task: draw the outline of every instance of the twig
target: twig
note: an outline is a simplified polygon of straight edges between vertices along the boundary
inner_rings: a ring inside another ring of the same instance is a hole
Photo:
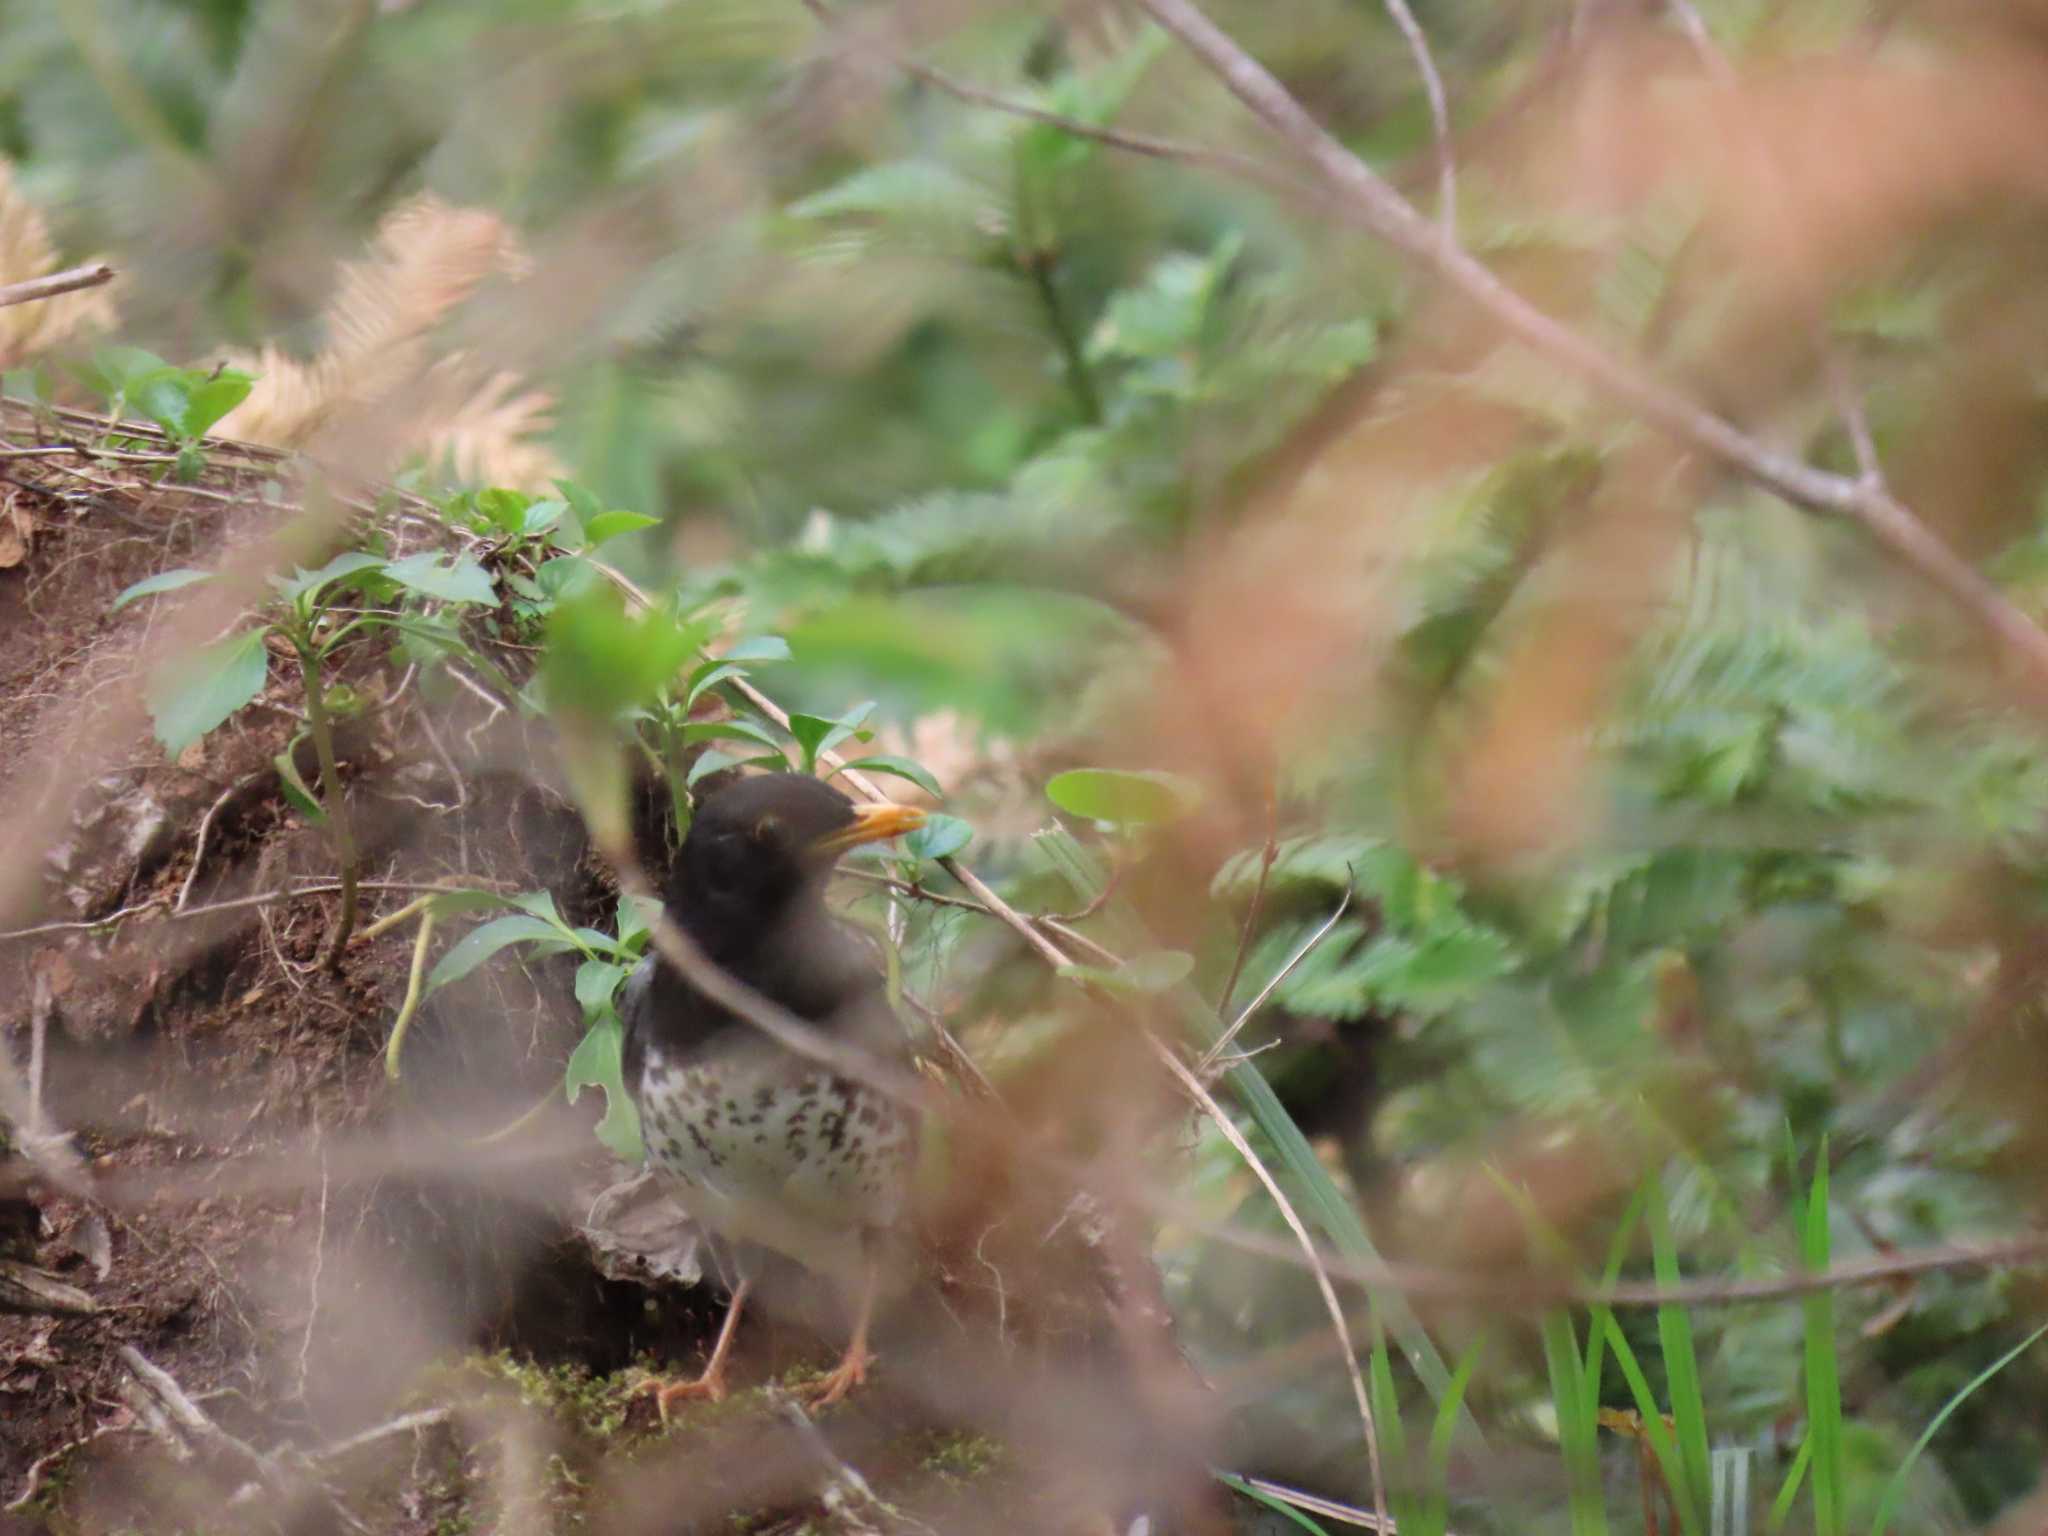
[[[320,883],[259,893],[163,914],[167,920],[191,920],[233,911],[342,891],[339,881],[327,880]],[[114,926],[125,920],[164,908],[166,897],[157,896],[99,918],[58,921],[0,933],[0,942],[28,939],[64,932],[91,932]],[[477,890],[477,886],[395,881],[358,881],[357,890],[460,894]]]
[[[1304,941],[1258,992],[1203,1055],[1196,1070],[1206,1077],[1225,1050],[1283,982],[1334,929],[1345,914],[1353,898],[1355,888],[1348,883],[1339,904],[1328,919]]]
[[[1216,1008],[1219,1017],[1227,1014],[1253,943],[1271,872],[1278,855],[1277,830],[1277,804],[1269,784],[1267,811],[1267,835],[1262,850],[1259,870],[1230,970],[1218,997]]]
[[[920,883],[906,882],[882,873],[855,869],[841,869],[840,875],[886,888],[906,898],[940,906],[975,912],[985,916],[997,916],[989,906],[977,900],[931,891]],[[1069,926],[1075,921],[1089,915],[1100,904],[1097,900],[1078,913],[1059,916],[1047,914],[1018,914],[1023,920],[1091,953],[1105,964],[1113,967],[1122,963],[1122,957]]]
[[[1865,407],[1839,349],[1822,321],[1815,324],[1815,342],[1830,398],[1851,445],[1863,487],[1881,493],[1885,480]],[[1761,171],[1757,181],[1774,205],[1773,225],[1782,241],[1791,241],[1803,236],[1802,211],[1788,191],[1781,165],[1772,144],[1738,111],[1751,154]],[[1729,58],[1718,44],[1692,0],[1668,0],[1668,5],[1709,77],[1736,107],[1740,81]]]
[[[330,1186],[329,1165],[324,1135],[316,1135],[321,1171],[317,1226],[312,1245],[312,1259],[309,1269],[307,1315],[297,1359],[298,1393],[303,1400],[308,1390],[311,1352],[320,1312],[320,1291],[325,1255]]]
[[[1901,1278],[1948,1271],[2048,1267],[2048,1231],[1984,1244],[1959,1244],[1897,1253],[1812,1271],[1798,1271],[1768,1278],[1684,1280],[1671,1285],[1624,1281],[1608,1286],[1582,1283],[1535,1271],[1449,1269],[1394,1261],[1363,1261],[1326,1253],[1321,1260],[1331,1276],[1365,1289],[1436,1300],[1478,1302],[1527,1314],[1563,1305],[1632,1308],[1748,1305],[1792,1299],[1824,1291],[1858,1289],[1889,1284]],[[1302,1261],[1293,1244],[1242,1228],[1206,1221],[1189,1210],[1175,1216],[1190,1231],[1238,1251],[1300,1266]]]
[[[350,1436],[307,1454],[307,1460],[317,1463],[337,1460],[361,1448],[400,1434],[416,1433],[448,1423],[453,1416],[451,1409],[443,1407],[413,1412]]]
[[[1208,168],[1280,186],[1297,193],[1314,192],[1280,168],[1238,152],[1097,125],[981,87],[874,43],[863,44],[856,39],[854,47],[865,46],[904,73],[966,103],[1049,126],[1078,137],[1141,156]],[[803,0],[804,5],[824,26],[839,28],[839,21],[823,0]]]
[[[1406,0],[1384,0],[1385,8],[1404,37],[1423,84],[1430,111],[1438,166],[1439,192],[1438,219],[1446,245],[1456,245],[1458,236],[1456,174],[1447,94],[1424,31]]]
[[[435,926],[435,912],[430,897],[420,911],[418,931],[408,974],[407,987],[387,1044],[384,1063],[387,1079],[395,1083],[400,1079],[400,1058],[405,1037],[422,998],[427,958]]]
[[[101,1306],[91,1295],[32,1266],[12,1260],[0,1259],[0,1313],[82,1316],[98,1313]]]
[[[115,1417],[100,1425],[91,1432],[44,1454],[30,1464],[22,1492],[0,1507],[0,1513],[15,1513],[32,1504],[41,1491],[43,1477],[50,1468],[106,1435],[122,1432],[134,1426],[133,1415],[124,1407],[116,1407]]]
[[[1376,1424],[1359,1368],[1348,1321],[1321,1251],[1282,1188],[1239,1129],[1198,1078],[1169,1047],[1147,1033],[1148,1046],[1205,1115],[1212,1121],[1261,1183],[1293,1233],[1320,1292],[1334,1332],[1338,1338],[1363,1429],[1375,1510],[1382,1531],[1390,1530]]]
[[[1382,1524],[1380,1518],[1368,1511],[1263,1478],[1231,1474],[1237,1481],[1267,1497],[1289,1506],[1323,1518],[1395,1536],[1395,1529],[1391,1523]],[[1448,1531],[1445,1536],[1456,1536]]]
[[[232,782],[210,806],[204,815],[197,831],[191,866],[172,909],[173,913],[180,913],[185,909],[202,866],[210,831],[217,815],[233,796],[256,779],[257,775],[252,773]]]
[[[99,287],[111,282],[116,275],[116,269],[105,263],[96,263],[65,270],[37,278],[0,286],[0,308],[51,298],[71,292]]]
[[[1329,134],[1268,71],[1212,23],[1191,0],[1137,0],[1143,9],[1205,62],[1231,92],[1317,171],[1337,195],[1336,206],[1366,229],[1433,269],[1506,331],[1558,365],[1586,379],[1647,420],[1807,511],[1853,517],[1885,548],[1956,602],[2048,685],[2048,636],[1990,582],[1943,543],[1902,503],[1881,487],[1826,471],[1771,447],[1590,341],[1522,297],[1468,252],[1442,242],[1439,231],[1385,180]]]
[[[791,1425],[803,1446],[827,1472],[827,1483],[818,1495],[832,1524],[859,1530],[870,1530],[875,1517],[936,1536],[932,1527],[911,1519],[877,1495],[864,1475],[838,1455],[800,1403],[781,1388],[770,1388],[769,1397],[773,1409]],[[849,1507],[858,1513],[848,1520]]]
[[[143,1401],[163,1415],[187,1443],[224,1457],[251,1471],[264,1486],[275,1492],[286,1492],[287,1478],[274,1460],[223,1429],[196,1405],[172,1376],[129,1345],[121,1345],[118,1353]]]
[[[386,916],[358,929],[351,941],[356,946],[366,945],[386,933],[410,920],[429,907],[433,896],[421,896],[407,903]]]

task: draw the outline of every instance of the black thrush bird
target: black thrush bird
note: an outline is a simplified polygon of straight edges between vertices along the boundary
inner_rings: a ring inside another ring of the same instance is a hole
[[[789,1050],[705,995],[669,963],[651,954],[628,979],[623,999],[623,1081],[637,1103],[650,1167],[681,1182],[682,1202],[702,1224],[733,1247],[736,1256],[729,1308],[704,1373],[694,1380],[654,1384],[662,1414],[678,1399],[723,1397],[728,1356],[757,1269],[749,1250],[767,1248],[795,1260],[856,1299],[852,1338],[839,1364],[813,1390],[819,1405],[835,1402],[864,1380],[869,1364],[868,1329],[889,1251],[908,1223],[918,1130],[913,1114],[887,1094]],[[856,804],[831,786],[807,776],[778,773],[749,778],[706,797],[692,819],[664,897],[668,913],[720,968],[807,1022],[886,1061],[907,1061],[909,1047],[871,959],[825,907],[824,886],[841,853],[859,844],[894,837],[921,824],[922,812],[890,804]]]

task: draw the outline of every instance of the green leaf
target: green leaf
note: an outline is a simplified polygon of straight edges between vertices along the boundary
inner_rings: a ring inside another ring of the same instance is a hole
[[[1136,955],[1117,968],[1070,965],[1060,966],[1058,974],[1068,979],[1101,986],[1128,994],[1156,994],[1177,986],[1191,974],[1194,966],[1193,956],[1185,951],[1163,950]]]
[[[1175,820],[1192,808],[1199,796],[1190,780],[1163,772],[1138,772],[1104,769],[1075,769],[1056,775],[1046,784],[1046,796],[1062,811],[1090,820],[1120,824],[1155,824]]]
[[[630,895],[620,897],[616,923],[618,944],[621,949],[636,954],[642,952],[651,927],[653,915],[661,911],[661,904],[655,900]]]
[[[605,511],[585,523],[586,544],[593,549],[613,538],[657,525],[661,519],[640,513],[626,510]]]
[[[197,376],[182,368],[166,366],[128,380],[125,392],[131,404],[173,436],[190,436],[183,428],[190,407],[193,385]]]
[[[959,818],[944,814],[928,814],[923,824],[904,836],[899,845],[913,858],[935,861],[953,856],[972,840],[973,830],[970,824]]]
[[[820,755],[833,749],[839,742],[859,734],[860,723],[877,707],[876,701],[870,700],[856,706],[834,720],[813,715],[796,713],[789,716],[789,730],[803,752],[804,766],[807,772],[814,768]]]
[[[235,370],[222,369],[189,388],[181,429],[185,435],[196,438],[204,435],[225,416],[246,400],[253,387],[255,376]]]
[[[530,538],[546,533],[558,525],[567,514],[568,508],[566,502],[551,498],[534,502],[526,508],[519,532],[523,535]]]
[[[610,1008],[617,990],[629,972],[630,967],[607,961],[594,959],[585,961],[577,970],[574,986],[575,995],[587,1023],[594,1023],[603,1011]]]
[[[686,708],[694,704],[703,693],[730,679],[747,676],[746,668],[738,664],[722,661],[711,661],[701,665],[691,673],[685,692],[684,703]]]
[[[577,483],[558,479],[554,483],[570,510],[558,526],[553,542],[559,547],[572,550],[585,546],[588,523],[604,511],[603,503],[596,493]]]
[[[944,798],[944,794],[934,776],[920,764],[906,757],[889,754],[876,754],[848,762],[838,771],[854,770],[871,773],[887,773],[914,783],[936,798]]]
[[[573,555],[566,555],[545,561],[535,571],[535,581],[547,600],[558,603],[583,595],[607,584],[597,570],[589,561]]]
[[[739,765],[742,760],[734,756],[714,748],[703,751],[692,764],[686,776],[685,787],[692,788],[704,777]]]
[[[88,362],[74,366],[73,371],[88,388],[106,398],[127,393],[131,382],[168,367],[164,359],[141,348],[123,345],[113,345],[97,349]]]
[[[498,952],[516,943],[534,943],[540,953],[555,953],[574,947],[560,923],[524,914],[514,914],[489,921],[472,930],[446,952],[430,974],[425,991],[429,994],[464,978]]]
[[[146,692],[157,735],[169,754],[175,757],[254,699],[262,690],[268,675],[268,657],[264,643],[264,630],[252,630],[167,661],[154,671]]]
[[[622,597],[607,584],[589,589],[559,603],[549,618],[542,670],[551,707],[584,717],[609,720],[629,706],[646,704],[669,683],[706,636],[702,622],[681,622],[671,608],[654,606],[636,615],[627,614]]]
[[[408,589],[422,595],[447,601],[492,604],[497,600],[492,577],[478,562],[468,557],[446,557],[430,551],[386,563],[383,573]]]
[[[470,499],[472,507],[493,526],[507,535],[518,536],[526,530],[528,510],[532,501],[524,493],[506,488],[489,488],[475,492]]]
[[[615,1013],[609,1013],[590,1028],[567,1062],[564,1079],[566,1098],[573,1104],[584,1087],[598,1087],[606,1096],[606,1113],[596,1128],[596,1135],[613,1154],[631,1165],[644,1161],[645,1153],[637,1112],[624,1088],[622,1076],[623,1026]]]
[[[383,566],[385,562],[381,556],[362,550],[341,552],[315,571],[296,570],[291,578],[273,578],[273,584],[288,601],[305,594],[317,594],[325,587],[345,577],[366,570]]]
[[[281,788],[287,799],[312,825],[324,825],[328,819],[325,811],[312,791],[304,782],[300,775],[294,759],[294,750],[303,733],[285,751],[272,758],[281,780]]]
[[[143,579],[127,587],[115,598],[108,611],[113,612],[140,598],[176,590],[213,578],[214,572],[193,568],[175,568]]]
[[[749,719],[736,717],[725,720],[688,723],[683,729],[682,738],[685,745],[720,739],[743,739],[771,749],[780,755],[783,745],[767,728]]]

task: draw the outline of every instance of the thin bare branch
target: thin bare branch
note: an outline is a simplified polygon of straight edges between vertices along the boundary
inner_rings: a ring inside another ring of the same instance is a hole
[[[1457,244],[1457,196],[1455,162],[1447,94],[1424,31],[1406,0],[1384,0],[1385,8],[1404,37],[1423,84],[1430,109],[1438,169],[1439,193],[1438,219],[1446,245]]]
[[[342,883],[330,880],[307,885],[256,893],[206,905],[164,912],[166,920],[189,920],[313,896],[341,893]],[[168,898],[157,896],[98,918],[56,921],[0,933],[0,942],[28,939],[69,932],[89,932],[110,928],[128,919],[163,910]],[[361,891],[458,893],[472,893],[480,888],[477,884],[459,885],[396,881],[362,881],[356,887]]]
[[[1357,1361],[1357,1353],[1344,1309],[1339,1300],[1322,1253],[1281,1186],[1241,1132],[1194,1073],[1179,1058],[1172,1049],[1148,1034],[1147,1041],[1153,1052],[1199,1108],[1210,1119],[1262,1184],[1294,1235],[1321,1294],[1334,1333],[1338,1339],[1363,1430],[1376,1516],[1382,1530],[1390,1530],[1377,1428]]]
[[[0,286],[0,308],[47,299],[68,293],[102,286],[115,279],[116,269],[107,263],[94,263],[15,283]]]
[[[1347,885],[1338,906],[1324,923],[1304,941],[1258,992],[1203,1055],[1197,1071],[1206,1077],[1226,1050],[1282,983],[1335,928],[1350,906],[1354,895],[1354,887]]]
[[[1882,492],[1885,481],[1863,399],[1840,348],[1829,335],[1824,321],[1815,323],[1815,342],[1831,401],[1849,439],[1863,487]],[[1739,111],[1735,114],[1758,170],[1757,182],[1774,203],[1774,227],[1781,241],[1804,240],[1803,210],[1789,188],[1776,148]],[[1731,61],[1718,44],[1692,0],[1668,0],[1669,7],[1707,74],[1732,101],[1741,84]]]
[[[1274,77],[1188,0],[1137,0],[1143,9],[1208,65],[1230,91],[1323,177],[1338,197],[1335,205],[1366,230],[1430,267],[1506,331],[1554,363],[1586,379],[1647,420],[1806,511],[1853,517],[1892,554],[1954,600],[2030,669],[2038,685],[2048,690],[2048,635],[1884,488],[1826,471],[1767,445],[1592,342],[1525,299],[1469,253],[1443,242],[1438,231],[1395,188],[1329,134]]]
[[[850,46],[873,53],[900,72],[971,105],[1032,121],[1136,155],[1215,170],[1301,192],[1307,189],[1282,168],[1233,151],[1093,124],[982,87],[925,64],[873,40],[849,38]],[[822,0],[802,0],[808,10],[824,25],[843,37],[852,31]]]
[[[1258,875],[1247,909],[1230,970],[1217,999],[1216,1008],[1219,1016],[1227,1015],[1254,941],[1271,872],[1278,855],[1276,800],[1269,784],[1267,799],[1267,834],[1262,849]]]

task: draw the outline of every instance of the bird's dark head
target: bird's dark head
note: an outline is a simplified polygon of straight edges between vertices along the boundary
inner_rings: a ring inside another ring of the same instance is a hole
[[[774,773],[745,778],[705,798],[696,809],[667,892],[668,905],[715,955],[772,928],[793,900],[818,888],[846,849],[906,833],[924,822],[921,811],[886,803],[859,804],[823,781],[794,773]]]

